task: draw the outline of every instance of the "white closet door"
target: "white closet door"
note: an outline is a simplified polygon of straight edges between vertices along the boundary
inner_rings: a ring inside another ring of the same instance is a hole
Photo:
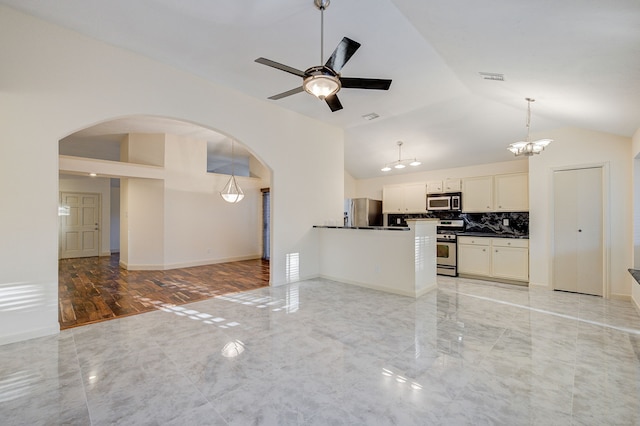
[[[602,168],[598,167],[554,172],[554,244],[553,283],[554,289],[603,296],[603,201]]]

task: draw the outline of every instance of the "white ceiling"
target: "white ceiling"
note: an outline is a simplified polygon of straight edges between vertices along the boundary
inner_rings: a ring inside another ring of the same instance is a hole
[[[275,102],[266,98],[301,85],[301,78],[254,62],[260,56],[303,70],[320,62],[320,13],[310,0],[113,0],[106,1],[66,0],[0,0],[4,4],[104,41],[137,52],[256,97],[346,129],[345,167],[355,178],[381,177],[380,166],[397,158],[396,140],[404,140],[403,157],[418,157],[423,163],[418,170],[430,170],[514,159],[505,146],[525,137],[526,97],[532,97],[532,132],[543,137],[544,130],[572,126],[629,136],[640,127],[640,0],[483,0],[333,0],[324,15],[325,61],[344,35],[363,44],[341,72],[346,77],[392,78],[390,91],[343,89],[338,93],[344,109],[333,114],[324,103],[303,92]],[[482,80],[480,72],[503,73],[505,82]],[[361,116],[374,112],[381,118],[367,122]]]

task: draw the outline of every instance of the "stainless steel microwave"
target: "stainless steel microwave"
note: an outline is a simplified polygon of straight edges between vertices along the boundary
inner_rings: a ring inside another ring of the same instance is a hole
[[[427,194],[426,199],[426,209],[429,211],[461,211],[462,208],[461,197],[462,199],[460,191],[455,193]]]

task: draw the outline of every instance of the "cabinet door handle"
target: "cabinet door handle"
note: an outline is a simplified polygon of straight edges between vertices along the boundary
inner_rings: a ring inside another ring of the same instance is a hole
[[[496,248],[495,252],[497,253],[498,251]]]
[[[482,249],[483,252],[486,252],[486,249]]]

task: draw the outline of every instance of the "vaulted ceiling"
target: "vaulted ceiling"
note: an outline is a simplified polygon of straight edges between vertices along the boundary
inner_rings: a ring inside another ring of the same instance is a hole
[[[381,176],[380,166],[397,158],[397,140],[404,141],[403,154],[423,161],[417,170],[431,170],[514,159],[505,146],[525,137],[526,97],[532,97],[532,132],[542,136],[545,130],[570,126],[629,136],[640,127],[640,2],[636,0],[484,0],[333,0],[324,14],[324,55],[325,61],[344,35],[363,44],[342,70],[343,76],[394,79],[389,91],[343,89],[338,93],[344,109],[332,113],[325,103],[303,92],[274,102],[267,97],[300,86],[301,78],[254,62],[260,56],[303,70],[320,63],[320,13],[310,0],[117,0],[101,1],[71,0],[0,0],[6,5],[114,45],[123,47],[272,103],[345,129],[345,167],[356,179]],[[503,74],[504,81],[483,78],[482,73]],[[362,117],[373,112],[380,117],[369,122]]]

